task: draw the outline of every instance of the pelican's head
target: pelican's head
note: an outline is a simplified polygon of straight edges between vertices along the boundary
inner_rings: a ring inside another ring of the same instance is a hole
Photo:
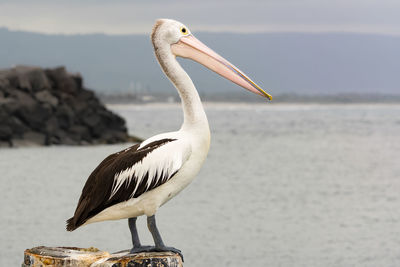
[[[271,101],[272,97],[262,89],[241,71],[239,69],[195,38],[188,28],[183,24],[177,21],[168,19],[161,19],[156,21],[151,37],[157,55],[157,50],[169,50],[173,55],[191,59],[201,64],[229,80],[254,93],[267,98]]]

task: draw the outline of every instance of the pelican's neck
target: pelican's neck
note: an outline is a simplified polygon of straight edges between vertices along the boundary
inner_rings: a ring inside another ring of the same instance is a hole
[[[192,81],[189,76],[181,66],[178,62],[175,57],[171,52],[169,47],[164,49],[156,49],[156,55],[159,62],[163,70],[166,75],[175,86],[181,98],[184,115],[184,121],[181,129],[183,130],[198,129],[198,127],[205,129],[209,131],[208,121],[200,98],[198,93]]]

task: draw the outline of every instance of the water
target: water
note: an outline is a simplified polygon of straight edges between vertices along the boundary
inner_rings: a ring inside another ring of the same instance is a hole
[[[207,104],[206,108],[212,132],[212,141],[209,156],[201,172],[194,182],[179,195],[160,209],[157,215],[159,228],[166,244],[182,249],[186,259],[185,266],[400,266],[400,106],[392,105],[283,105]],[[103,222],[86,226],[71,233],[65,231],[65,220],[72,215],[83,185],[88,175],[104,157],[129,145],[3,149],[0,153],[1,186],[0,223],[0,266],[19,266],[23,259],[23,249],[39,245],[93,247],[111,251],[126,249],[131,246],[127,221]],[[111,106],[115,111],[127,118],[131,134],[145,137],[179,128],[182,118],[180,107],[176,105],[147,105],[143,106]],[[143,218],[139,218],[139,232],[143,243],[152,243]]]

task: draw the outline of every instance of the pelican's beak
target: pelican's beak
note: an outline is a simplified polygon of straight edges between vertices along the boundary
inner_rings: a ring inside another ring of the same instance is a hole
[[[208,68],[229,80],[254,93],[265,97],[272,101],[272,96],[270,95],[262,89],[241,71],[239,69],[219,55],[197,39],[191,34],[186,36],[181,37],[177,43],[171,45],[172,53],[176,56],[192,59]]]

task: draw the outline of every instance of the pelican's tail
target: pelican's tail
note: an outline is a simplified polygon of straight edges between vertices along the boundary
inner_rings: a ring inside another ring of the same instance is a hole
[[[72,217],[66,221],[67,225],[66,226],[66,230],[68,231],[72,231],[76,229],[77,227],[74,220],[74,217]]]

